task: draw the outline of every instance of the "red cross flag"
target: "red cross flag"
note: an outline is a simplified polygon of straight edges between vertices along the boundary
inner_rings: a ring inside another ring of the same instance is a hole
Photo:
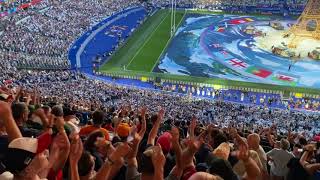
[[[248,67],[248,64],[243,61],[236,58],[228,60],[228,64],[230,64],[234,67],[241,68],[239,69],[244,69]]]

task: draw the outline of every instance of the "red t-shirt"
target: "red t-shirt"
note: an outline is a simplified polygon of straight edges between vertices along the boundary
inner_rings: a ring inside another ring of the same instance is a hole
[[[50,170],[47,177],[48,180],[63,180],[63,174],[62,170],[59,170],[56,174],[56,175],[55,177],[55,173],[51,168]]]

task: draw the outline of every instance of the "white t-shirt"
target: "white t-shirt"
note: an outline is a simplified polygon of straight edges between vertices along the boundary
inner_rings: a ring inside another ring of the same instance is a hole
[[[257,150],[256,151],[262,164],[264,170],[267,171],[267,157],[265,152],[261,145],[259,145],[259,149]]]
[[[271,166],[271,170],[270,168],[271,173],[277,176],[281,176],[284,177],[287,175],[288,171],[287,164],[291,158],[295,157],[294,156],[293,154],[285,150],[281,149],[273,149],[267,153],[267,156],[271,157],[273,160],[273,161],[270,166]]]

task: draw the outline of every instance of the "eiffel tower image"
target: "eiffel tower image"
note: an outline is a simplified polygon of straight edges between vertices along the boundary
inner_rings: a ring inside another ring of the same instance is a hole
[[[289,44],[287,45],[291,48],[296,48],[297,44],[304,38],[311,38],[315,39],[320,40],[320,0],[309,0],[303,12],[299,18],[298,17],[297,23],[290,28],[288,34],[293,36],[293,38]]]

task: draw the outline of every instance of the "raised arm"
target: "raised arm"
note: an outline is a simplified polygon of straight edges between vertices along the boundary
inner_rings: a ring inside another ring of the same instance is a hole
[[[152,147],[152,150],[153,152],[151,156],[152,164],[153,162],[153,167],[157,167],[155,169],[153,180],[163,180],[164,178],[163,176],[164,172],[164,167],[166,160],[166,159],[161,148],[160,144],[156,144],[158,145]]]
[[[314,149],[314,145],[310,144],[305,147],[305,151],[300,159],[299,163],[300,163],[303,168],[309,173],[307,174],[313,175],[316,171],[320,169],[320,163],[310,164],[311,163],[307,162],[307,159],[309,155]]]
[[[189,134],[190,138],[194,138],[194,131],[196,127],[197,120],[195,116],[193,116],[189,127]]]
[[[141,122],[142,120],[141,124],[141,128],[139,132],[139,136],[143,137],[146,131],[146,120],[145,116],[147,111],[147,108],[145,107],[143,107],[140,112],[141,118]]]
[[[165,112],[162,108],[158,113],[158,115],[157,119],[152,128],[149,134],[147,144],[154,145],[155,143],[155,139],[157,135],[159,127],[160,127],[160,124],[163,118]]]
[[[63,169],[68,158],[70,151],[70,143],[67,135],[65,131],[60,131],[55,138],[53,144],[54,147],[52,148],[57,148],[57,155],[58,157],[52,167],[52,169],[53,173],[57,173],[59,170]]]
[[[45,114],[44,110],[42,108],[38,108],[34,113],[36,115],[40,118],[43,125],[43,129],[46,130],[50,129],[52,127],[49,127],[49,120],[47,116]]]
[[[272,130],[270,127],[267,135],[267,136],[269,143],[273,148],[275,144],[275,142],[271,136]]]
[[[126,143],[122,143],[116,147],[115,151],[111,153],[111,154],[105,161],[105,162],[101,168],[100,168],[95,177],[95,180],[105,180],[110,178],[110,173],[113,166],[117,166],[119,164],[117,163],[123,162],[123,157],[127,155],[130,149],[129,145]]]
[[[171,174],[172,174],[179,179],[181,178],[183,172],[182,155],[182,151],[179,140],[180,137],[178,128],[174,127],[173,127],[171,131],[172,139],[171,139],[173,151],[174,151],[176,159],[176,166],[172,169]]]
[[[72,138],[71,139],[70,155],[69,157],[70,167],[69,171],[70,177],[71,180],[80,180],[80,178],[78,172],[78,162],[80,159],[82,155],[83,151],[83,145],[81,140],[79,136],[77,135]]]
[[[10,105],[8,103],[1,101],[0,102],[0,121],[2,121],[6,129],[6,131],[8,135],[10,141],[14,140],[14,139],[22,137],[22,135],[12,115],[12,113]]]
[[[134,136],[134,140],[132,141],[131,150],[128,154],[127,157],[127,162],[129,167],[138,167],[136,156],[137,156],[138,151],[140,143],[145,134],[146,130],[146,122],[145,115],[147,111],[147,107],[146,109],[145,107],[141,109],[142,123],[141,129],[138,134],[137,132],[133,131],[134,132],[136,132],[133,135]]]
[[[249,148],[247,143],[237,134],[236,136],[236,140],[239,146],[239,151],[238,149],[237,155],[238,159],[243,161],[245,166],[246,172],[246,176],[245,178],[249,180],[254,180],[258,178],[256,177],[261,177],[261,172],[259,167],[255,161],[249,156]]]
[[[182,154],[182,162],[183,168],[189,167],[190,166],[194,166],[193,159],[195,154],[199,149],[204,142],[203,139],[203,137],[205,133],[204,131],[203,133],[198,136],[199,137],[192,138],[188,138],[186,141],[187,147],[183,149]]]

